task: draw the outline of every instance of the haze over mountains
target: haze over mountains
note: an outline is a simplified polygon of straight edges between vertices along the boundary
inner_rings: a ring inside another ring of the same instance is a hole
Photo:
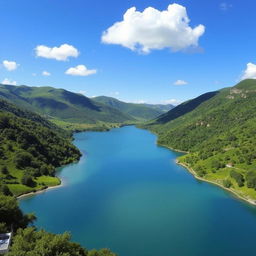
[[[174,107],[173,105],[169,104],[165,105],[159,104],[153,105],[155,104],[146,104],[142,103],[140,104],[123,102],[114,98],[110,97],[102,96],[97,96],[99,97],[94,97],[93,100],[114,108],[135,118],[143,121],[152,119],[168,111]]]

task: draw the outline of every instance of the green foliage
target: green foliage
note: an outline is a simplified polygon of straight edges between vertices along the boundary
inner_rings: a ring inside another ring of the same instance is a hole
[[[235,179],[239,187],[242,187],[244,184],[244,178],[242,174],[234,170],[231,170],[230,175],[233,179]]]
[[[6,196],[12,196],[13,194],[10,190],[7,185],[3,184],[0,184],[0,194],[2,194]]]
[[[1,222],[0,225],[0,234],[3,233],[7,233],[9,231],[8,228],[7,228],[5,223]]]
[[[15,256],[19,255],[21,256],[25,255],[30,256],[83,256],[117,256],[107,249],[103,249],[99,251],[94,250],[90,252],[83,248],[78,244],[70,241],[71,237],[69,233],[59,234],[57,235],[49,233],[43,230],[37,231],[36,232],[34,228],[30,227],[23,230],[19,229],[16,235],[13,240],[13,244],[9,253],[7,253],[7,256]]]
[[[35,216],[30,214],[31,215],[24,215],[20,209],[17,200],[13,197],[9,196],[5,196],[0,194],[0,223],[4,223],[4,224],[10,231],[11,227],[15,230],[19,228],[25,228],[27,225],[35,220]]]
[[[230,188],[232,185],[231,181],[229,179],[225,179],[224,181],[223,179],[223,186],[227,188]]]
[[[246,179],[248,188],[254,188],[256,191],[256,171],[249,171],[246,176]]]
[[[38,189],[42,188],[46,185],[40,185],[37,181],[38,177],[45,176],[45,175],[54,176],[54,172],[55,168],[72,162],[79,159],[80,155],[79,151],[71,142],[71,138],[67,136],[69,133],[62,130],[36,114],[28,112],[18,108],[7,102],[0,100],[0,120],[5,120],[1,122],[0,135],[0,184],[6,184],[15,195],[18,195],[22,192],[21,187],[24,192],[29,192],[31,187]],[[17,194],[16,190],[12,190],[12,184],[21,184],[26,185],[22,188],[20,185],[19,194]],[[6,188],[4,188],[6,194],[7,192]]]
[[[5,175],[7,175],[9,172],[7,167],[5,166],[4,165],[1,169],[1,173]]]
[[[21,182],[22,184],[30,187],[34,187],[36,184],[31,175],[27,174],[24,174],[22,178],[21,177]]]
[[[102,249],[100,250],[92,250],[88,252],[88,256],[118,256],[112,252],[108,249]]]

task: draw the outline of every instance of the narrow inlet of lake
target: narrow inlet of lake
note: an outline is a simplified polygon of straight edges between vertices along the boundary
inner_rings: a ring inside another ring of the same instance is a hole
[[[238,256],[255,254],[256,220],[256,208],[236,199],[230,194],[216,186],[195,180],[193,176],[182,167],[176,164],[175,160],[180,154],[156,145],[156,136],[147,131],[139,129],[133,126],[129,126],[118,129],[114,129],[108,132],[86,132],[75,134],[74,144],[82,151],[83,156],[79,162],[65,167],[58,173],[63,182],[63,186],[37,195],[24,198],[18,202],[25,213],[34,212],[38,218],[36,226],[51,232],[60,233],[69,230],[72,234],[72,240],[80,243],[88,249],[108,247],[120,256]]]

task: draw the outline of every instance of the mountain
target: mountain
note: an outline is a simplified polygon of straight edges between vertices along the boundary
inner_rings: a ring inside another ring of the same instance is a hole
[[[93,100],[97,102],[102,103],[108,106],[116,109],[138,120],[149,120],[155,118],[160,115],[164,113],[165,112],[164,108],[169,110],[171,106],[169,104],[168,106],[162,105],[142,104],[129,103],[123,102],[114,98],[105,96],[97,96],[99,97],[94,97]]]
[[[163,124],[168,122],[188,113],[193,110],[201,104],[214,96],[219,92],[217,91],[213,92],[206,93],[196,98],[183,103],[172,109],[166,113],[160,116],[155,120],[153,121],[156,123],[161,123]]]
[[[121,123],[127,121],[135,121],[132,117],[106,105],[99,103],[88,98],[83,95],[75,93],[62,89],[58,89],[50,87],[34,87],[22,86],[4,85],[0,84],[0,97],[5,99],[21,107],[41,114],[45,117],[72,123],[83,123],[94,124],[98,122]]]
[[[158,110],[163,112],[167,112],[174,108],[174,105],[170,104],[154,104],[142,103],[142,105]]]
[[[158,142],[162,145],[180,150],[190,152],[179,158],[180,162],[195,172],[197,176],[213,182],[230,189],[244,198],[248,199],[256,200],[256,150],[255,146],[256,136],[256,80],[249,79],[241,82],[235,86],[230,88],[226,88],[217,92],[206,94],[177,107],[170,111],[165,115],[147,124],[145,127],[153,131],[159,135]],[[201,104],[194,104],[196,102]],[[190,105],[190,107],[184,108]]]
[[[5,191],[6,194],[12,193],[16,195],[44,188],[44,187],[59,184],[59,180],[54,177],[55,168],[72,162],[79,159],[80,153],[78,149],[72,144],[70,134],[62,129],[57,127],[47,120],[35,113],[23,110],[19,107],[15,106],[4,100],[0,99],[0,191]]]

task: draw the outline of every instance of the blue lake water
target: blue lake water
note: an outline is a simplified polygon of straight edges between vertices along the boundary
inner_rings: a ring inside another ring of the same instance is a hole
[[[256,219],[256,208],[234,198],[231,194],[213,185],[198,181],[182,167],[176,164],[175,160],[180,154],[156,145],[156,136],[144,130],[131,126],[115,129],[108,132],[87,132],[75,134],[74,144],[83,152],[83,156],[79,162],[62,168],[59,175],[64,182],[64,186],[59,188],[50,190],[41,194],[20,200],[20,205],[24,212],[34,212],[38,218],[35,226],[57,233],[68,231],[72,232],[72,240],[80,243],[88,249],[106,247],[122,256],[230,256],[255,255]]]

